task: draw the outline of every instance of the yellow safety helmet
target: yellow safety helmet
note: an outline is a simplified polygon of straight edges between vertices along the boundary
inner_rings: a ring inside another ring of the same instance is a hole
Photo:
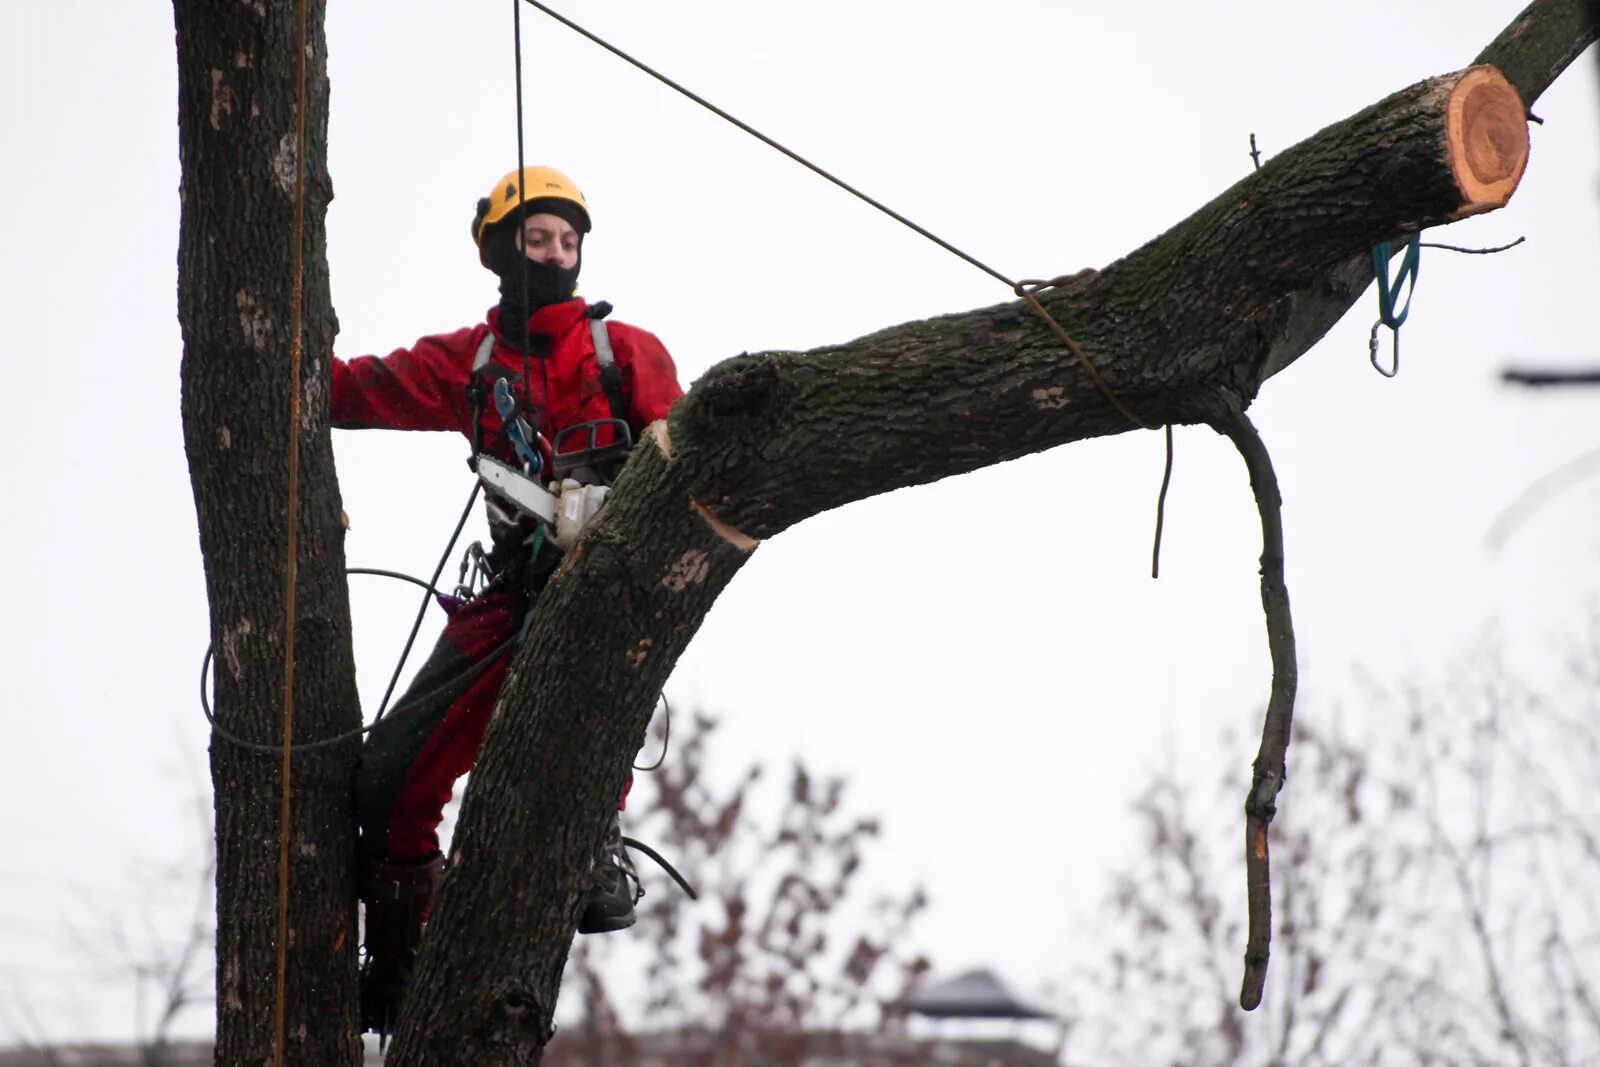
[[[489,227],[513,215],[521,202],[530,205],[542,200],[564,201],[559,205],[546,205],[558,209],[552,212],[568,219],[581,235],[590,231],[591,223],[586,201],[576,184],[567,176],[552,168],[532,165],[519,171],[514,170],[502,177],[488,196],[479,200],[471,233],[482,255],[484,234]]]

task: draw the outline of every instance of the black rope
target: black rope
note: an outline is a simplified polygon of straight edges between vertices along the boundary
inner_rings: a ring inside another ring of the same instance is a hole
[[[366,575],[386,577],[407,582],[426,590],[435,597],[441,597],[446,595],[429,583],[419,578],[402,572],[378,568],[350,567],[346,569],[346,575]]]
[[[202,662],[200,681],[200,696],[203,713],[216,735],[236,746],[246,750],[281,755],[282,743],[264,744],[250,741],[242,738],[219,724],[211,707],[207,690],[214,658],[214,648],[209,644]],[[514,645],[516,638],[512,637],[492,649],[464,675],[430,690],[423,691],[419,696],[426,697],[442,692],[449,687],[471,681],[486,670]],[[375,718],[373,722],[328,738],[311,742],[297,742],[291,747],[296,753],[327,747],[365,735],[378,726],[379,720]],[[421,585],[421,580],[406,576],[395,575]]]
[[[538,0],[519,0],[529,4],[587,39],[801,165],[1009,287],[1016,296],[1028,302],[1057,335],[1110,405],[1140,428],[1154,428],[1125,406],[1099,374],[1085,352],[1066,332],[1037,298],[1036,292],[1064,283],[1065,278],[1048,281],[1014,280],[817,165],[702,97],[562,15]]]
[[[649,773],[658,770],[664,763],[670,748],[671,706],[663,693],[661,699],[665,714],[663,729],[662,749],[657,759],[649,765],[641,765],[635,762],[632,766],[635,771]]]
[[[1165,427],[1165,462],[1162,482],[1158,495],[1152,553],[1151,578],[1159,579],[1159,567],[1164,527],[1165,509],[1173,468],[1173,428],[1169,422]]]
[[[537,0],[519,0],[532,6],[609,52],[794,161],[1011,288],[1016,289],[1018,284],[1004,274],[950,243],[896,211],[827,171],[709,101],[545,5]],[[518,103],[520,147],[520,94]]]
[[[679,886],[691,900],[698,900],[697,892],[684,876],[653,848],[632,837],[622,836],[622,843],[629,848],[642,852],[663,869]]]
[[[381,720],[387,709],[389,701],[412,648],[431,598],[437,592],[435,587],[475,503],[481,484],[475,479],[469,498],[428,583],[400,657],[389,680],[374,721]]]
[[[513,5],[516,141],[517,145],[518,195],[517,219],[518,231],[515,244],[520,253],[519,266],[522,300],[521,309],[531,320],[529,274],[526,238],[525,144],[520,5],[518,0],[512,0]],[[531,338],[527,320],[519,324],[524,371],[523,376],[524,400],[531,409],[531,381],[530,368]],[[540,361],[543,385],[543,403],[548,406],[550,393],[548,360],[541,355]]]

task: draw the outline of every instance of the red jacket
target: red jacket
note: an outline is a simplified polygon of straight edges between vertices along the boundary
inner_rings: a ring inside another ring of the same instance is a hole
[[[457,430],[473,439],[473,410],[466,394],[470,372],[480,341],[493,329],[496,339],[490,363],[513,373],[519,380],[512,390],[525,404],[544,414],[537,428],[550,441],[563,427],[613,416],[602,382],[584,299],[576,298],[536,310],[529,322],[530,333],[549,337],[549,355],[542,361],[537,354],[528,359],[529,383],[520,383],[525,364],[521,349],[506,342],[498,329],[499,308],[490,310],[487,322],[451,333],[424,337],[411,348],[398,349],[388,355],[332,361],[331,420],[336,428],[376,428],[406,430]],[[606,323],[635,441],[646,425],[665,416],[682,393],[672,359],[655,335],[622,322]],[[500,440],[501,420],[490,397],[482,412],[485,450],[509,459],[509,445]]]

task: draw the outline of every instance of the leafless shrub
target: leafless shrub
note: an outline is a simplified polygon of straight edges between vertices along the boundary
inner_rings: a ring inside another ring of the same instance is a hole
[[[1076,1055],[1092,1062],[1187,1065],[1500,1064],[1539,1067],[1595,1062],[1600,1056],[1600,952],[1600,708],[1600,632],[1595,626],[1565,678],[1549,692],[1523,684],[1492,649],[1473,656],[1442,685],[1391,690],[1371,685],[1363,697],[1376,724],[1362,741],[1343,736],[1311,712],[1300,717],[1290,765],[1291,791],[1274,830],[1275,957],[1264,1008],[1246,1017],[1233,1002],[1243,905],[1235,893],[1237,769],[1230,768],[1212,793],[1183,786],[1173,772],[1156,776],[1137,804],[1146,850],[1114,883],[1110,964],[1078,984],[1090,1021]]]

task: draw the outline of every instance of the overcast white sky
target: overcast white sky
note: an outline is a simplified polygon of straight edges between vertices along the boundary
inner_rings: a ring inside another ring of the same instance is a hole
[[[1134,432],[839,509],[764,544],[709,617],[667,693],[725,718],[719,751],[728,769],[795,756],[850,778],[857,807],[883,817],[886,839],[869,877],[887,889],[923,881],[934,902],[919,934],[944,971],[988,963],[1029,992],[1078,963],[1075,932],[1106,889],[1105,867],[1126,853],[1131,792],[1165,760],[1215,758],[1214,736],[1236,726],[1241,801],[1269,675],[1256,576],[1259,530],[1241,461],[1208,429],[1180,429],[1161,580],[1147,577],[1161,435]],[[62,936],[69,918],[138,913],[134,876],[194,853],[189,804],[208,740],[195,695],[208,618],[180,427],[175,289],[179,182],[172,16],[167,5],[13,0],[0,6],[4,230],[0,309],[10,415],[4,422],[4,557],[10,565],[0,799],[13,833],[0,867],[0,997],[22,990],[49,1035],[131,1033],[133,997],[82,986],[93,968]],[[725,0],[567,0],[564,11],[1014,277],[1100,267],[1161,232],[1246,172],[1251,132],[1269,156],[1411,81],[1462,67],[1523,5],[1485,0],[1145,2],[826,0],[791,6]],[[1592,64],[1579,62],[1539,103],[1528,174],[1508,209],[1428,235],[1464,244],[1528,243],[1498,258],[1426,253],[1396,381],[1367,366],[1372,293],[1311,354],[1267,386],[1251,413],[1271,446],[1284,492],[1289,576],[1302,658],[1302,716],[1328,716],[1358,664],[1390,679],[1435,669],[1490,626],[1531,659],[1574,627],[1594,600],[1600,481],[1564,494],[1537,513],[1498,555],[1484,548],[1494,518],[1539,476],[1596,446],[1595,396],[1512,393],[1494,381],[1504,364],[1580,365],[1600,360],[1600,120]],[[1005,300],[994,282],[528,9],[524,13],[529,161],[557,165],[582,183],[595,213],[582,290],[665,340],[687,382],[741,350],[805,349],[906,320]],[[330,255],[341,355],[381,351],[479,320],[496,295],[466,236],[473,201],[516,160],[509,3],[334,3],[328,21],[332,85]],[[353,564],[428,572],[470,487],[459,437],[368,433],[335,437]],[[357,657],[366,698],[380,695],[414,603],[409,590],[356,579]]]

